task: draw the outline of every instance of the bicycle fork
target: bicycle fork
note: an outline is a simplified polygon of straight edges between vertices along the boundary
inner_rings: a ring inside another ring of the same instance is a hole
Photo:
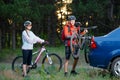
[[[53,63],[51,58],[47,52],[46,50],[46,56],[50,65],[51,64]]]

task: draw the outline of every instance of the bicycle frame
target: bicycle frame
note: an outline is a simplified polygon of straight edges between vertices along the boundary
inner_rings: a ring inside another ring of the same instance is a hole
[[[47,57],[50,64],[52,64],[52,61],[48,54],[48,52],[45,47],[46,46],[42,46],[42,47],[37,50],[39,51],[34,52],[33,55],[39,53],[37,57],[34,62],[34,64],[37,64],[40,59],[41,56],[43,52],[45,52]]]
[[[47,74],[50,73],[54,72],[52,73],[56,72],[60,71],[60,70],[62,67],[62,59],[59,57],[60,56],[55,53],[49,53],[45,47],[45,45],[48,45],[44,43],[43,45],[42,43],[42,47],[41,47],[36,51],[32,53],[32,56],[34,56],[32,60],[33,62],[29,68],[28,68],[27,72],[28,74],[31,69],[36,69],[37,68],[37,64],[40,59],[41,56],[44,51],[45,55],[43,57],[42,62],[42,66],[46,73],[47,71]],[[19,73],[19,71],[20,73],[23,66],[23,56],[18,56],[14,58],[12,62],[12,70]]]

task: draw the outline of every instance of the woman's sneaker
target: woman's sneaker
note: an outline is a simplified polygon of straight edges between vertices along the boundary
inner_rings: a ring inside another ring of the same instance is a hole
[[[66,78],[68,76],[68,72],[65,72],[64,75]]]

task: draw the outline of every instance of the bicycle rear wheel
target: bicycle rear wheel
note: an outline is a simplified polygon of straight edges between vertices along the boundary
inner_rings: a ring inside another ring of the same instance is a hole
[[[12,69],[13,71],[21,74],[22,72],[22,66],[23,60],[22,56],[19,56],[15,58],[14,59],[12,63]]]
[[[85,41],[84,50],[84,54],[86,63],[89,63],[89,58],[88,57],[90,50],[90,48],[91,40],[87,39]]]
[[[47,56],[44,57],[42,61],[42,64],[44,69],[47,74],[55,74],[61,70],[62,66],[62,59],[56,54],[54,53],[50,53],[52,54],[48,54],[52,61],[52,64],[50,64],[48,59]]]

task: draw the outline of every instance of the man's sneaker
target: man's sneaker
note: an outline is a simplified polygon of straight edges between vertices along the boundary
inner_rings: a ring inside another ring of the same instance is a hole
[[[68,72],[65,72],[64,75],[66,78],[68,76]]]
[[[73,75],[77,75],[80,74],[75,71],[71,71],[71,74]]]

